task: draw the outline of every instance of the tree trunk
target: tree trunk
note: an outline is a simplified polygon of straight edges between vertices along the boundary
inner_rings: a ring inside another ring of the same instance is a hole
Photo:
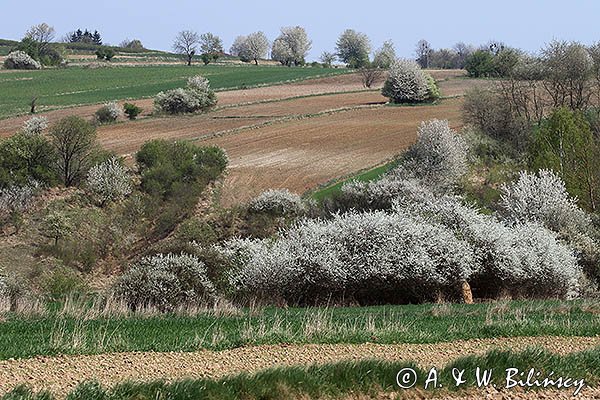
[[[468,283],[465,279],[461,283],[461,289],[463,301],[466,304],[473,304],[473,297],[470,285]]]

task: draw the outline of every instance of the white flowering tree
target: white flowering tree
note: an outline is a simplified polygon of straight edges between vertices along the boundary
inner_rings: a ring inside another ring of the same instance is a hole
[[[96,119],[99,123],[109,123],[114,122],[123,115],[123,112],[119,105],[116,101],[112,101],[106,103],[100,108],[96,111],[95,115]]]
[[[299,194],[293,193],[286,189],[280,189],[278,190],[268,190],[262,193],[258,196],[250,201],[248,207],[250,211],[261,213],[266,213],[276,215],[297,215],[303,212],[306,208]]]
[[[254,61],[257,66],[259,63],[259,59],[266,57],[269,49],[269,41],[266,36],[263,32],[259,31],[259,32],[252,33],[246,37],[246,43],[245,50],[246,52],[245,57],[249,59]]]
[[[108,202],[117,201],[130,194],[132,190],[131,179],[126,168],[121,164],[117,158],[114,157],[97,165],[89,170],[87,178],[87,186],[98,200],[101,207],[104,207]]]
[[[584,232],[589,230],[591,222],[589,217],[577,204],[576,199],[570,196],[567,191],[563,180],[553,171],[541,169],[536,173],[530,173],[526,171],[521,171],[518,179],[514,182],[502,185],[501,190],[500,206],[503,217],[509,221],[516,223],[537,222],[556,232],[568,232],[579,231]]]
[[[208,110],[214,106],[217,102],[216,94],[210,87],[210,82],[205,78],[201,76],[195,76],[188,79],[186,88],[179,88],[161,92],[155,96],[154,102],[155,108],[158,112],[164,112],[170,114],[174,114],[189,113]]]
[[[7,69],[24,69],[26,70],[41,69],[41,64],[35,60],[26,53],[22,51],[13,51],[5,58],[4,63],[4,67]]]
[[[272,52],[272,59],[280,62],[284,65],[299,65],[303,63],[308,52],[311,48],[312,44],[304,28],[299,26],[287,27],[281,28],[281,33],[275,40],[273,43]]]
[[[403,156],[403,163],[405,170],[410,171],[423,182],[443,190],[448,190],[456,186],[468,170],[467,156],[469,148],[463,138],[449,127],[447,120],[434,120],[423,122],[418,130],[417,142],[411,146]]]
[[[373,66],[377,68],[388,69],[397,58],[396,53],[393,42],[389,40],[383,43],[382,47],[375,52],[373,62]]]
[[[32,206],[36,196],[40,189],[40,186],[38,182],[32,181],[25,185],[21,186],[11,186],[0,189],[0,226],[7,221],[11,221],[15,228],[18,230],[20,225],[21,214],[26,211]]]
[[[270,46],[269,41],[263,32],[259,31],[259,32],[252,33],[247,36],[238,36],[235,40],[230,50],[231,54],[240,57],[241,60],[246,62],[253,61],[257,66],[260,58],[266,58]]]
[[[22,133],[28,136],[35,136],[40,135],[47,129],[49,125],[47,117],[33,117],[24,122],[22,130]]]
[[[359,68],[365,66],[369,61],[369,54],[371,50],[371,44],[367,35],[348,28],[341,34],[336,43],[336,49],[338,58],[352,68]]]
[[[392,103],[414,103],[426,101],[430,99],[434,96],[434,88],[429,86],[433,83],[428,79],[428,75],[422,71],[418,64],[412,60],[395,60],[392,64],[389,70],[389,75],[384,85],[382,92],[383,96],[388,97]],[[434,87],[436,82],[433,82]]]

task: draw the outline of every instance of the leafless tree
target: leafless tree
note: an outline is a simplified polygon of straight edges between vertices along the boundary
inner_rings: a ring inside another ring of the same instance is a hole
[[[47,48],[48,44],[54,40],[55,36],[55,29],[51,26],[45,23],[40,23],[42,24],[35,25],[29,28],[29,30],[25,33],[25,37],[35,41],[39,44],[39,49],[41,53]]]
[[[380,80],[383,76],[383,70],[379,68],[364,67],[360,69],[363,87],[367,88],[371,88],[373,84]]]
[[[332,63],[336,60],[336,55],[333,53],[325,51],[321,55],[319,59],[321,62],[325,67],[331,67]]]
[[[432,50],[431,45],[426,40],[422,39],[417,42],[416,51],[417,62],[419,63],[422,68],[428,68],[429,64],[429,57]]]
[[[574,110],[580,110],[586,108],[589,103],[592,92],[590,85],[590,81],[593,73],[593,62],[587,49],[578,42],[555,41],[542,49],[542,58],[545,70],[545,75],[544,85],[553,102],[553,107],[568,107]]]
[[[200,43],[200,37],[197,32],[192,31],[188,30],[183,31],[179,32],[175,39],[173,46],[174,51],[178,53],[186,56],[188,66],[191,66],[192,61],[193,57],[196,53],[198,44]]]

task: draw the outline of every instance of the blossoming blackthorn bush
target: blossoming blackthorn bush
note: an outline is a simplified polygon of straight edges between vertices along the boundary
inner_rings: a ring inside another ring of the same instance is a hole
[[[198,111],[204,111],[213,107],[217,101],[215,93],[210,87],[209,81],[205,78],[201,76],[196,76],[188,79],[187,88],[179,88],[161,92],[155,97],[154,103],[157,111],[172,114],[190,113]]]
[[[293,193],[286,189],[281,189],[279,190],[268,190],[262,193],[258,196],[250,201],[248,207],[250,211],[260,213],[267,213],[273,215],[300,215],[306,208],[302,201],[301,197],[297,194]]]
[[[158,254],[153,256],[143,258],[128,269],[119,279],[115,287],[115,294],[127,301],[132,308],[145,307],[155,307],[162,311],[171,311],[180,306],[198,305],[215,300],[215,288],[208,278],[205,265],[199,260],[191,255],[181,254]]]
[[[26,53],[22,51],[14,51],[9,54],[4,61],[4,67],[7,69],[41,69],[41,64],[35,60]]]

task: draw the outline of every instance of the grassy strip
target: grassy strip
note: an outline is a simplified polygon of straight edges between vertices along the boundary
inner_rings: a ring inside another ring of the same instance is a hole
[[[397,165],[397,161],[393,160],[379,166],[354,174],[350,176],[335,180],[334,183],[331,182],[324,185],[325,186],[309,194],[310,197],[320,202],[328,198],[333,197],[336,193],[340,191],[341,187],[348,182],[354,180],[366,182],[378,179],[379,178]]]
[[[218,350],[250,345],[289,343],[360,343],[373,342],[385,344],[402,343],[432,343],[483,338],[528,336],[596,336],[600,330],[600,303],[588,301],[563,302],[559,301],[509,301],[497,303],[468,305],[454,304],[435,304],[367,307],[260,309],[201,311],[193,315],[162,315],[157,313],[144,315],[128,315],[111,312],[106,316],[101,306],[99,311],[50,311],[38,316],[8,315],[0,326],[0,359],[25,358],[41,355],[72,354],[96,354],[110,352],[145,351],[196,351],[203,348]]]
[[[60,107],[99,103],[107,101],[123,99],[138,99],[153,96],[161,91],[183,86],[187,78],[200,74],[210,79],[212,87],[219,90],[266,85],[346,73],[345,69],[305,68],[294,68],[271,66],[237,66],[214,65],[189,67],[182,65],[172,66],[145,66],[129,67],[125,66],[109,68],[89,69],[82,68],[50,69],[38,71],[16,71],[0,76],[0,119],[28,111],[28,104],[33,97],[38,97],[38,107],[40,111]]]
[[[400,371],[409,368],[416,372],[417,380],[414,387],[423,391],[428,373],[411,363],[370,360],[358,362],[344,362],[318,366],[277,368],[264,371],[253,375],[242,374],[217,380],[204,379],[179,381],[171,383],[161,381],[149,383],[123,383],[107,390],[95,382],[82,383],[66,398],[73,400],[186,399],[202,399],[227,400],[244,399],[248,400],[325,398],[338,399],[357,394],[372,396],[393,393],[400,393],[404,390],[397,385],[397,377]],[[475,385],[475,371],[479,367],[485,370],[492,370],[492,379],[489,384],[503,389],[506,385],[506,368],[516,368],[526,372],[532,368],[540,372],[541,380],[554,371],[553,378],[560,377],[585,380],[586,386],[596,385],[600,377],[600,348],[561,357],[539,349],[530,349],[523,352],[505,352],[493,351],[483,356],[475,356],[459,359],[440,371],[436,389],[428,388],[429,395],[441,395],[447,393],[446,387],[456,391],[453,369],[464,370],[465,383],[459,389],[474,389]],[[52,400],[52,395],[45,393],[33,394],[30,390],[22,386],[1,398],[13,400]],[[563,389],[573,393],[575,388]]]

